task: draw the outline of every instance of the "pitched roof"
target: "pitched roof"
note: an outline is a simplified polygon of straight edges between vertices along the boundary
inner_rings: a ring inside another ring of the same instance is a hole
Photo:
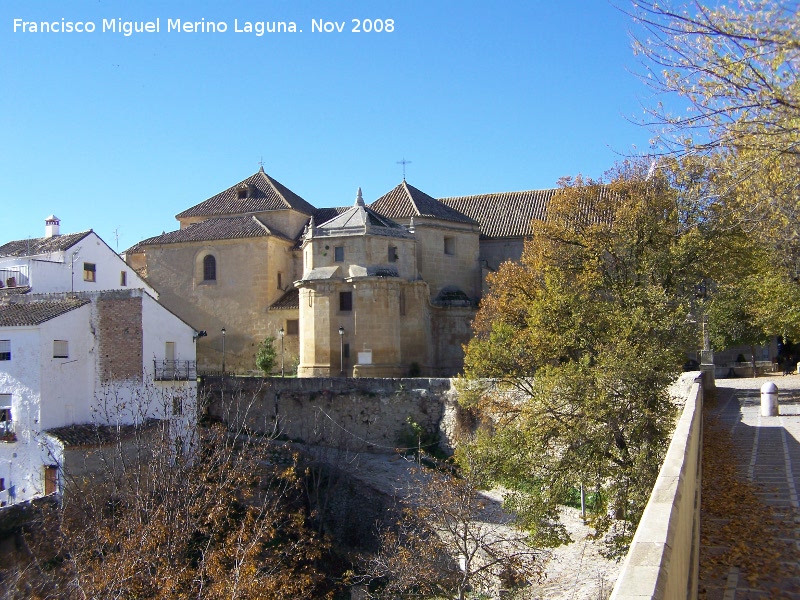
[[[130,438],[138,431],[145,431],[153,428],[160,422],[156,419],[149,419],[141,425],[122,425],[118,426],[89,424],[74,424],[50,429],[45,432],[54,437],[68,447],[82,447],[112,444],[122,439]]]
[[[344,206],[342,207],[330,207],[320,208],[316,210],[313,216],[316,223],[324,223],[329,221],[339,215],[351,209],[351,206]]]
[[[0,246],[0,257],[17,257],[32,256],[67,250],[87,236],[92,233],[92,229],[82,232],[55,236],[11,241]]]
[[[199,216],[239,215],[249,213],[263,212],[275,210],[292,209],[308,215],[313,215],[316,209],[302,198],[265,173],[262,168],[252,176],[198,204],[176,215],[177,219]],[[242,189],[246,190],[246,197],[239,199],[239,193]]]
[[[299,309],[299,290],[295,288],[289,290],[284,294],[267,309],[271,310]]]
[[[191,225],[185,228],[146,239],[142,241],[125,251],[127,253],[136,253],[142,251],[142,246],[185,242],[208,241],[273,236],[279,237],[288,241],[293,241],[283,234],[272,229],[255,216],[247,216],[211,218]]]
[[[314,234],[334,234],[363,233],[369,229],[372,233],[379,232],[404,235],[407,233],[406,229],[388,218],[365,206],[360,187],[355,204],[330,220],[315,227]]]
[[[31,326],[38,325],[85,305],[90,303],[89,298],[71,298],[51,299],[47,296],[27,296],[24,302],[13,302],[0,304],[0,327],[23,326]]]
[[[481,238],[525,237],[531,234],[531,221],[545,219],[548,203],[559,189],[546,189],[515,192],[497,193],[469,196],[441,198],[441,203],[468,216],[480,223]]]
[[[426,217],[456,222],[476,224],[474,219],[439,201],[410,185],[404,180],[403,182],[368,206],[374,211],[392,219],[416,217]]]

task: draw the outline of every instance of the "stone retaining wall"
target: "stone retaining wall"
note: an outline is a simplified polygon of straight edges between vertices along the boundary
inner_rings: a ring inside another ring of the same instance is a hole
[[[208,414],[233,426],[244,425],[251,431],[310,444],[329,446],[356,451],[393,452],[397,447],[417,445],[408,423],[409,419],[421,426],[429,443],[440,435],[445,449],[451,446],[452,414],[456,412],[455,395],[450,379],[288,378],[257,378],[205,377],[199,395],[206,396]]]
[[[695,373],[694,377],[664,462],[611,596],[611,600],[654,599],[683,599],[696,600],[698,593],[700,492],[702,449],[702,410],[703,390],[701,377]]]

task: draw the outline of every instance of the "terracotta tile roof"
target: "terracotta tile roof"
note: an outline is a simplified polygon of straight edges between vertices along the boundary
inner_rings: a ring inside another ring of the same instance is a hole
[[[515,192],[499,193],[457,197],[441,198],[441,203],[470,217],[480,223],[481,238],[525,237],[531,234],[531,220],[545,219],[548,203],[559,189],[546,189]]]
[[[37,238],[12,241],[0,246],[0,256],[5,257],[21,257],[38,255],[67,250],[73,246],[92,232],[92,229],[78,233],[54,236],[49,238]]]
[[[76,424],[50,429],[45,432],[54,437],[68,447],[81,447],[113,444],[118,440],[132,437],[138,431],[144,431],[152,429],[160,422],[156,419],[148,419],[144,426],[126,425],[116,426],[89,424]]]
[[[53,299],[46,295],[24,296],[9,302],[0,304],[0,327],[25,326],[31,326],[38,325],[85,305],[90,303],[89,298],[69,298]]]
[[[299,289],[291,289],[284,294],[276,301],[271,305],[270,305],[268,310],[299,309]]]
[[[403,182],[374,202],[369,205],[371,209],[380,214],[392,219],[416,217],[426,217],[457,222],[475,224],[475,220],[456,209],[444,204],[403,181]]]
[[[345,206],[341,207],[321,208],[314,213],[314,220],[316,224],[319,224],[327,222],[339,215],[351,209],[351,206]]]
[[[302,198],[268,175],[261,169],[252,176],[198,204],[176,215],[178,219],[186,217],[203,216],[236,215],[276,210],[293,209],[310,216],[314,214],[316,209]],[[239,189],[247,189],[247,197],[239,198]]]
[[[28,285],[23,286],[11,287],[6,287],[0,288],[0,300],[4,297],[11,296],[28,294],[32,288]]]
[[[141,252],[143,246],[187,242],[208,241],[260,237],[265,236],[275,236],[289,241],[293,241],[283,234],[270,228],[255,216],[246,216],[211,218],[188,227],[143,240],[124,252],[133,253]]]
[[[350,206],[345,206],[343,207],[328,207],[316,209],[313,217],[315,225],[327,222],[350,209]],[[303,241],[305,232],[307,227],[310,223],[310,218],[304,227],[297,236],[293,249],[297,250],[301,248]]]

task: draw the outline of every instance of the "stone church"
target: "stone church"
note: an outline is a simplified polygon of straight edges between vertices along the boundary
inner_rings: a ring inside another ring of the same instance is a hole
[[[317,208],[259,169],[257,173],[177,215],[180,229],[141,241],[125,252],[125,260],[159,291],[161,302],[196,329],[208,332],[197,343],[198,370],[245,374],[256,371],[254,359],[260,341],[273,336],[277,359],[274,371],[303,377],[336,376],[374,377],[449,376],[458,373],[463,363],[462,345],[470,338],[470,326],[483,290],[486,275],[506,260],[519,260],[532,219],[543,217],[553,189],[435,199],[404,181],[370,204],[365,203],[360,188],[352,204],[337,208]]]

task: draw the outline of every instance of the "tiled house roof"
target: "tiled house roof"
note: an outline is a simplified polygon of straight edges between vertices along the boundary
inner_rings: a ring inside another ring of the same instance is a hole
[[[60,235],[47,238],[46,237],[11,241],[0,246],[0,257],[17,257],[32,256],[67,250],[90,234],[92,230],[72,234]]]
[[[302,198],[265,173],[263,168],[252,176],[204,201],[176,215],[178,219],[189,217],[227,215],[263,212],[275,210],[293,209],[310,216],[314,214],[316,209]]]
[[[36,326],[89,303],[89,298],[72,298],[50,299],[47,295],[41,296],[26,296],[24,302],[13,302],[0,304],[0,327],[25,326]]]
[[[67,447],[83,447],[113,444],[118,441],[133,437],[137,432],[146,431],[153,428],[160,422],[156,419],[149,419],[142,425],[124,425],[118,426],[87,424],[75,424],[51,429],[46,432],[60,441]]]
[[[371,209],[380,214],[392,219],[416,217],[426,217],[462,223],[476,224],[475,220],[456,209],[444,204],[405,182],[404,181],[386,194],[369,205]]]
[[[321,224],[329,221],[339,215],[351,209],[351,206],[342,206],[344,207],[321,208],[316,210],[314,214],[314,219],[316,224]]]
[[[295,288],[288,291],[270,306],[268,310],[299,309],[299,290]]]
[[[185,228],[143,240],[125,252],[132,253],[142,252],[142,246],[188,242],[207,241],[274,236],[290,241],[293,241],[283,234],[270,228],[254,215],[245,216],[213,218],[191,225]]]
[[[547,189],[545,190],[536,190],[444,198],[440,199],[441,203],[468,216],[480,223],[481,238],[525,237],[531,234],[531,221],[545,219],[548,203],[559,189]]]

